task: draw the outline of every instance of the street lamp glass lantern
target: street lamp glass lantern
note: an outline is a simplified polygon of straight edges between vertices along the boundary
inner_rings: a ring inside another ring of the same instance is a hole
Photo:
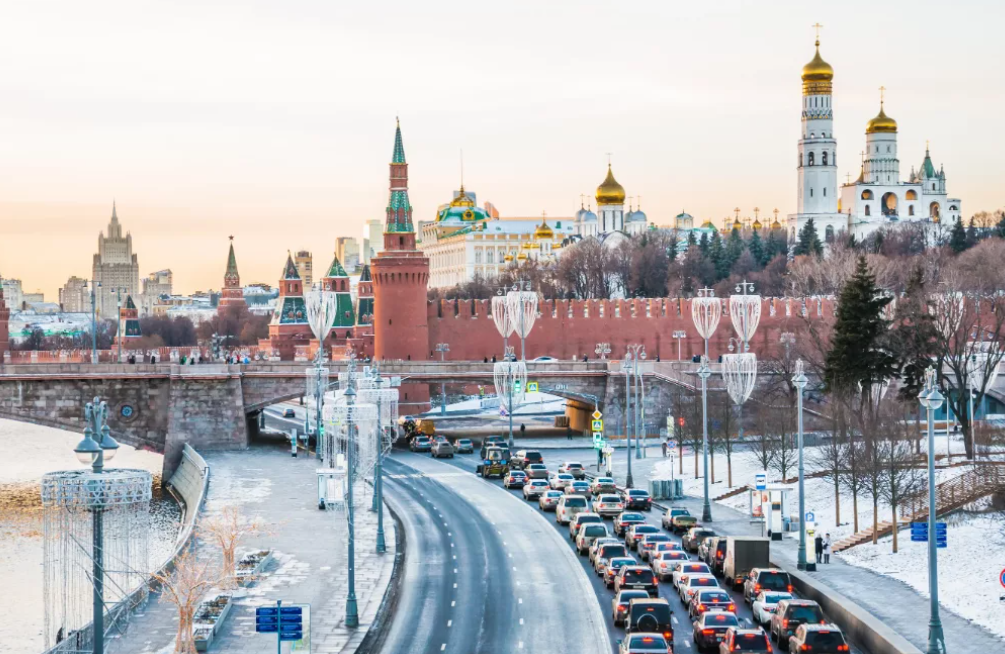
[[[118,443],[110,434],[110,430],[108,426],[104,425],[101,430],[102,434],[102,439],[100,443],[100,447],[104,452],[104,459],[108,461],[112,460],[120,447]]]
[[[101,448],[97,442],[92,438],[90,428],[85,430],[84,438],[77,444],[74,450],[76,457],[82,464],[91,465],[97,458],[101,452]]]

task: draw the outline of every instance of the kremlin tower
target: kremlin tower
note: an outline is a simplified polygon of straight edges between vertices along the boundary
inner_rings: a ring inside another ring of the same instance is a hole
[[[246,303],[240,281],[233,245],[233,236],[230,236],[230,246],[226,270],[224,278],[224,286],[221,293],[221,297],[218,306],[218,312],[222,312],[229,307],[236,306],[244,306]]]
[[[337,255],[335,255],[325,275],[320,279],[321,289],[335,294],[335,318],[326,343],[326,351],[330,358],[334,359],[339,357],[333,356],[333,349],[341,352],[352,337],[355,324],[355,314],[350,289],[350,282],[348,274],[340,262]],[[312,343],[312,351],[314,351],[314,346],[316,339]]]
[[[282,277],[279,282],[280,293],[276,303],[276,308],[269,326],[269,337],[267,344],[284,361],[295,360],[297,345],[309,345],[312,334],[307,318],[306,307],[303,296],[302,281],[293,260],[292,255],[288,254]]]
[[[390,197],[386,212],[384,235],[384,250],[372,259],[371,266],[374,299],[373,322],[375,335],[374,358],[378,360],[426,360],[429,355],[427,315],[427,289],[429,278],[429,260],[416,246],[416,235],[412,221],[412,210],[408,195],[408,171],[399,123],[396,130],[392,161],[390,165]]]
[[[141,332],[137,307],[132,299],[131,295],[127,295],[125,304],[119,311],[119,326],[115,341],[120,342],[123,348],[131,348],[135,347],[135,343],[141,338]]]

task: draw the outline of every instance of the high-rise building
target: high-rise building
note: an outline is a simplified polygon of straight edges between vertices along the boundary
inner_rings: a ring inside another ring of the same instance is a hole
[[[364,233],[362,255],[362,263],[369,264],[373,257],[381,251],[383,238],[383,223],[379,220],[368,220],[364,226]]]
[[[59,302],[63,312],[72,313],[82,313],[90,311],[87,283],[85,279],[75,276],[71,276],[66,283],[59,291]]]
[[[360,250],[358,241],[352,237],[338,237],[336,240],[336,255],[343,265],[347,272],[353,273],[359,268],[360,262]]]
[[[114,289],[121,289],[121,295],[140,295],[138,256],[132,252],[132,237],[128,232],[123,237],[114,202],[107,235],[99,233],[98,251],[93,258],[92,279],[101,283],[104,290],[96,296],[97,312],[101,318],[117,319],[118,314],[117,297]]]
[[[22,282],[18,279],[2,278],[0,285],[2,284],[4,301],[7,309],[15,311],[20,311],[23,300]]]
[[[296,253],[294,257],[295,265],[302,281],[305,289],[310,289],[313,283],[312,264],[312,255],[310,251],[302,250]]]
[[[138,310],[140,315],[145,316],[150,315],[154,312],[153,307],[159,303],[160,296],[171,296],[173,293],[173,272],[169,269],[159,271],[151,273],[142,280],[142,295],[138,297]]]

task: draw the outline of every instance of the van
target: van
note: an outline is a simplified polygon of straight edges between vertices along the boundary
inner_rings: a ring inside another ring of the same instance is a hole
[[[567,525],[574,516],[579,513],[589,511],[588,504],[586,497],[579,495],[563,495],[559,500],[556,510],[556,520],[559,524],[563,524]]]

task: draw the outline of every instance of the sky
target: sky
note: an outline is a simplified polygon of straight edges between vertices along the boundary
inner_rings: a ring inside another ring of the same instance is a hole
[[[857,176],[866,122],[878,112],[879,86],[886,86],[886,112],[898,121],[902,178],[922,160],[928,138],[935,163],[944,163],[950,195],[962,198],[964,215],[1003,207],[1005,132],[995,126],[1005,104],[1005,40],[1000,36],[1005,4],[999,1],[702,2],[566,0],[496,2],[279,0],[115,1],[34,0],[0,5],[0,273],[52,298],[70,275],[87,276],[114,198],[123,227],[132,233],[142,275],[171,267],[178,293],[222,286],[228,235],[233,235],[243,282],[277,282],[288,250],[311,249],[319,267],[327,265],[339,235],[362,237],[363,223],[384,217],[395,116],[401,118],[415,221],[429,219],[460,183],[462,154],[465,186],[509,216],[571,216],[604,178],[609,152],[616,178],[656,224],[669,224],[680,210],[719,222],[739,206],[744,214],[795,211],[802,66],[813,57],[814,23],[823,23],[821,55],[835,68],[834,109],[840,177]]]

